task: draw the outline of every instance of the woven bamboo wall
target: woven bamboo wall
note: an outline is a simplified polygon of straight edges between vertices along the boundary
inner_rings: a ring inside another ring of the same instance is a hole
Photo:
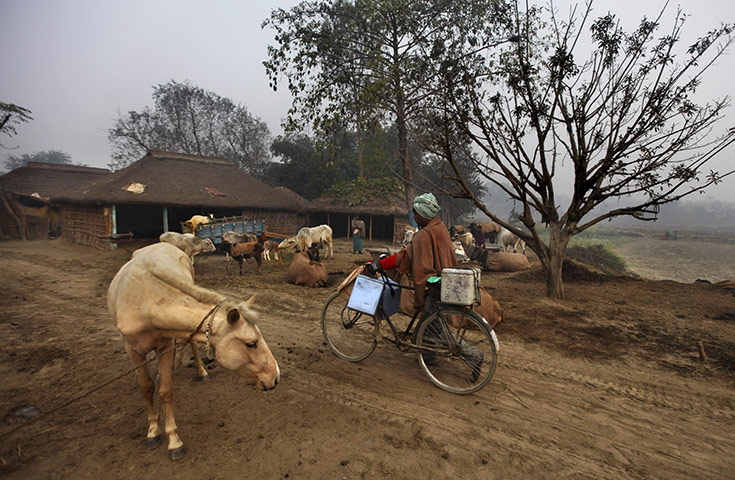
[[[242,215],[248,218],[265,218],[266,231],[291,236],[296,235],[299,229],[306,225],[307,220],[306,215],[293,212],[263,210],[251,209],[243,209]]]
[[[90,246],[101,249],[110,249],[110,242],[106,239],[111,233],[111,218],[109,208],[100,206],[88,207],[65,205],[61,207],[60,222],[61,235],[65,238],[72,242]]]

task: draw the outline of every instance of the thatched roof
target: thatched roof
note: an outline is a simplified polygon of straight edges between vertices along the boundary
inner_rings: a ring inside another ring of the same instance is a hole
[[[148,204],[191,207],[200,206],[215,208],[259,208],[271,210],[301,211],[301,207],[288,197],[239,169],[228,160],[177,153],[151,151],[146,156],[129,166],[110,175],[69,191],[56,200],[64,202],[91,204]]]
[[[372,215],[399,216],[407,216],[408,212],[405,203],[405,195],[401,185],[396,179],[371,179],[367,180],[355,180],[336,185],[319,198],[311,202],[305,209],[311,212],[325,212]]]
[[[305,198],[295,192],[287,187],[283,186],[276,186],[275,189],[284,195],[290,198],[298,205],[303,209],[307,207],[310,202]]]
[[[4,175],[0,176],[0,186],[4,189],[18,194],[30,196],[35,193],[46,198],[55,198],[72,188],[112,174],[108,169],[72,165],[37,162],[30,162],[25,166],[17,168]]]

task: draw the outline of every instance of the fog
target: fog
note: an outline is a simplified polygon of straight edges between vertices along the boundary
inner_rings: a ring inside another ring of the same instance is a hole
[[[277,0],[266,2],[175,0],[3,0],[0,4],[0,29],[3,33],[3,47],[0,51],[3,79],[0,83],[0,101],[17,104],[31,110],[34,120],[18,127],[18,135],[2,142],[12,150],[0,150],[0,162],[13,155],[49,150],[60,150],[72,156],[72,162],[104,168],[110,161],[110,145],[106,135],[120,112],[139,111],[152,104],[153,86],[173,81],[187,81],[244,105],[268,125],[273,135],[282,133],[281,123],[292,101],[285,87],[276,92],[269,88],[263,65],[268,44],[274,44],[272,31],[261,29],[261,23],[275,7],[289,8],[299,2],[292,0]],[[682,41],[683,46],[720,24],[725,13],[732,11],[730,0],[680,0],[670,5],[661,32],[666,32],[678,4],[690,14]],[[595,0],[593,16],[614,12],[626,29],[634,28],[644,15],[655,17],[665,1]],[[698,92],[702,99],[710,100],[731,94],[735,71],[735,58],[727,55],[715,64]],[[707,192],[706,199],[735,202],[735,179],[731,177]],[[734,149],[730,148],[718,156],[711,168],[717,170],[733,169]],[[570,1],[555,1],[559,12],[567,12]],[[723,126],[735,124],[731,107]]]

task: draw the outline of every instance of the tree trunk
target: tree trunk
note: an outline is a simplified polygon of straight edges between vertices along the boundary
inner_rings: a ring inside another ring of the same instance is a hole
[[[396,122],[399,139],[399,156],[402,162],[402,174],[405,187],[406,203],[409,217],[411,216],[413,201],[415,197],[415,190],[413,182],[413,168],[408,153],[407,128],[406,123],[404,106],[402,98],[399,98],[397,104],[397,117]]]
[[[549,222],[549,246],[540,259],[544,269],[547,293],[547,297],[557,299],[564,299],[564,294],[562,271],[562,267],[566,249],[569,238],[562,230],[560,224],[553,222]]]
[[[361,180],[365,178],[364,175],[363,149],[362,146],[362,119],[360,114],[358,113],[356,125],[356,143],[358,158],[358,169],[359,167],[358,178]]]

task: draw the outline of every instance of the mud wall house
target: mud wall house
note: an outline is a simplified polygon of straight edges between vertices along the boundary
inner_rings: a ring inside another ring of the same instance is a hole
[[[182,231],[181,224],[193,215],[240,216],[265,219],[266,230],[294,235],[303,221],[302,208],[286,195],[240,170],[232,163],[224,159],[158,151],[152,151],[126,168],[68,191],[56,200],[60,206],[62,235],[75,242],[106,249],[112,241],[127,237],[138,239],[157,239],[160,234],[167,231]]]
[[[29,162],[26,166],[20,167],[0,177],[0,238],[17,239],[44,239],[60,235],[60,210],[53,200],[58,196],[72,188],[111,174],[110,170],[100,168],[38,162]]]
[[[327,223],[333,230],[333,237],[351,237],[351,220],[357,216],[366,223],[366,238],[370,243],[374,240],[389,241],[395,243],[401,239],[403,228],[409,224],[408,214],[405,203],[405,195],[401,190],[396,192],[369,199],[357,200],[353,197],[331,196],[323,196],[311,202],[306,208],[308,214],[310,227]]]

